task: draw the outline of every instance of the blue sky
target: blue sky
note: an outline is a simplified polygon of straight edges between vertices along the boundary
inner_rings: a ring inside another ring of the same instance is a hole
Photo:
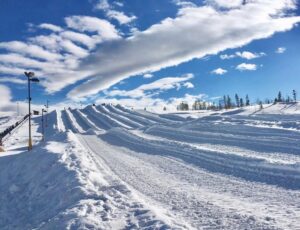
[[[300,93],[300,68],[299,64],[300,42],[300,31],[297,25],[300,21],[298,2],[291,0],[208,0],[204,1],[198,0],[185,1],[181,0],[129,0],[125,1],[91,0],[42,1],[34,0],[23,1],[11,0],[2,0],[0,4],[0,92],[3,101],[0,110],[13,109],[16,101],[25,102],[27,89],[25,77],[21,74],[25,71],[34,71],[41,81],[38,85],[33,86],[33,100],[35,104],[42,104],[48,99],[53,105],[60,106],[105,102],[120,103],[138,108],[151,107],[162,109],[165,105],[172,110],[182,99],[191,103],[196,99],[211,101],[218,101],[218,97],[228,94],[234,96],[235,92],[243,97],[248,94],[253,102],[259,99],[274,98],[280,89],[285,97],[294,89]]]

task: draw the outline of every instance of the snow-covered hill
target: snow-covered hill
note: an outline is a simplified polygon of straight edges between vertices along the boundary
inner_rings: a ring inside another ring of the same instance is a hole
[[[109,105],[59,111],[55,111],[50,114],[45,143],[41,141],[40,117],[34,118],[34,134],[35,146],[32,152],[26,152],[27,125],[25,124],[10,137],[4,146],[10,151],[0,155],[0,229],[192,229],[300,229],[299,217],[300,213],[300,125],[299,104],[278,104],[276,105],[265,105],[263,110],[253,107],[235,110],[215,112],[191,112],[167,114],[156,114],[145,111],[136,111],[119,106]]]

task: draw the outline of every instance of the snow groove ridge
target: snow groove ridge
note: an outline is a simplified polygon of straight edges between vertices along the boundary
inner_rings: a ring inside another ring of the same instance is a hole
[[[172,141],[149,140],[135,135],[123,129],[115,128],[110,130],[105,134],[101,136],[101,138],[111,144],[128,148],[137,152],[141,152],[153,155],[158,155],[175,158],[182,160],[189,164],[202,168],[215,173],[220,173],[237,177],[252,181],[261,182],[279,186],[290,189],[300,189],[300,171],[298,167],[294,165],[288,165],[272,164],[262,159],[258,159],[240,156],[232,154],[224,154],[217,151],[200,150],[189,145],[184,146]]]

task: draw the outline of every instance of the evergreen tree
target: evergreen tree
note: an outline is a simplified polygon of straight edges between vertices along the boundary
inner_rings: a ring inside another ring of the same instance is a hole
[[[240,107],[240,102],[238,94],[235,94],[236,106],[239,107]]]
[[[223,109],[222,108],[222,104],[220,99],[219,101],[219,110]]]
[[[281,91],[279,91],[277,99],[278,102],[282,102],[282,96]]]
[[[263,108],[263,104],[262,101],[259,102],[260,110],[264,109]]]
[[[250,101],[248,95],[246,95],[246,106],[250,106]]]
[[[240,98],[240,107],[244,107],[244,105],[243,98]]]
[[[296,90],[293,90],[293,99],[295,103],[297,100],[297,95]]]
[[[223,97],[224,104],[224,108],[227,109],[228,108],[227,104],[227,100],[225,94]]]
[[[232,106],[231,105],[231,99],[229,95],[227,95],[227,107],[229,110]]]

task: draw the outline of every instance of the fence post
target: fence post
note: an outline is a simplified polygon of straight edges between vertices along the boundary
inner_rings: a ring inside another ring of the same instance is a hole
[[[5,152],[2,141],[2,136],[0,139],[0,152]]]

